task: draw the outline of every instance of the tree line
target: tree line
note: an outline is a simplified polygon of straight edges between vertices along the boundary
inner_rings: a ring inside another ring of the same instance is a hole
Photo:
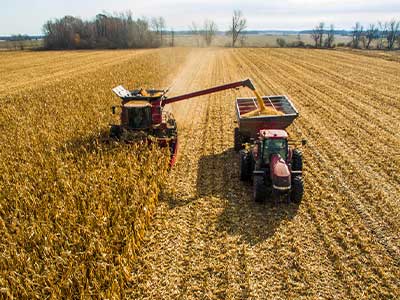
[[[332,48],[336,46],[345,46],[357,49],[386,49],[391,50],[396,47],[400,48],[400,21],[394,20],[386,22],[379,22],[376,24],[371,24],[366,28],[358,22],[355,25],[350,32],[351,40],[347,43],[343,43],[343,42],[335,44],[335,39],[336,31],[333,24],[332,24],[327,28],[323,22],[314,27],[310,34],[311,38],[314,43],[312,46],[316,48]],[[302,42],[299,35],[297,42],[287,43],[284,39],[280,38],[277,39],[277,44],[281,47],[303,47],[308,46],[303,42]]]
[[[44,48],[49,49],[83,49],[106,48],[152,48],[166,45],[173,46],[175,35],[173,30],[168,31],[164,17],[150,18],[133,18],[132,13],[129,11],[124,13],[114,14],[98,14],[93,20],[85,21],[79,18],[68,16],[58,19],[48,21],[43,27],[44,37]],[[327,26],[322,22],[315,26],[309,33],[313,44],[306,44],[298,33],[297,40],[289,43],[280,36],[276,41],[279,47],[301,47],[332,48],[336,46],[344,46],[362,49],[393,49],[400,46],[400,21],[393,20],[386,22],[379,22],[364,28],[358,21],[350,33],[351,39],[348,43],[341,42],[335,43],[337,34],[343,35],[341,31],[336,31],[333,24]],[[201,26],[193,22],[189,29],[196,46],[210,46],[219,32],[217,25],[213,20],[206,19]],[[246,40],[247,20],[240,10],[234,10],[232,17],[232,22],[225,34],[231,37],[230,47],[234,47],[238,44],[244,47]]]
[[[43,25],[44,41],[44,47],[47,49],[83,49],[106,48],[143,48],[160,47],[163,43],[164,32],[166,27],[165,21],[162,17],[149,19],[141,18],[133,19],[131,12],[116,14],[98,14],[93,20],[85,21],[79,18],[70,16],[66,16],[62,18],[48,21]]]
[[[94,20],[86,21],[76,17],[70,16],[66,16],[62,18],[47,21],[43,27],[45,49],[83,49],[106,48],[145,48],[158,47],[166,45],[167,40],[165,35],[169,34],[168,43],[169,46],[174,46],[174,39],[175,35],[173,30],[167,31],[165,19],[161,17],[149,19],[143,18],[133,19],[131,11],[117,14],[98,14]],[[197,46],[210,46],[212,43],[218,31],[218,27],[214,21],[206,19],[202,26],[192,23],[190,30]],[[244,43],[244,37],[243,32],[246,27],[247,21],[243,16],[242,12],[237,10],[233,14],[231,26],[227,34],[232,36],[232,46],[234,47],[237,42]]]
[[[354,48],[359,48],[370,49],[374,43],[376,49],[387,49],[391,50],[395,48],[395,43],[400,49],[400,21],[392,20],[388,22],[379,22],[376,24],[371,24],[365,29],[358,21],[353,28],[352,35],[352,40],[348,45]]]

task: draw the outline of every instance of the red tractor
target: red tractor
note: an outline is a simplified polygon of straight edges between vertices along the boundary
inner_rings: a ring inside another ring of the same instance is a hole
[[[264,96],[262,98],[266,107],[271,107],[282,113],[278,115],[267,115],[248,117],[243,117],[253,110],[257,107],[254,98],[238,98],[236,101],[236,108],[238,123],[239,127],[235,128],[235,142],[234,147],[240,154],[240,179],[243,181],[252,181],[254,200],[260,202],[275,196],[285,196],[293,202],[298,203],[301,201],[304,189],[302,175],[302,154],[300,150],[292,148],[299,143],[288,139],[288,134],[285,129],[297,118],[298,112],[290,100],[285,96]],[[301,140],[301,144],[306,144],[305,140]]]

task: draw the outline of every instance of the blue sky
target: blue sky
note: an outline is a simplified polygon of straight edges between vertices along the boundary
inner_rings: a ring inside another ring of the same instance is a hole
[[[186,30],[193,20],[201,24],[206,17],[216,21],[220,30],[226,30],[229,25],[231,14],[234,9],[241,9],[247,18],[249,29],[277,29],[281,30],[296,29],[309,29],[317,23],[323,21],[328,24],[333,23],[336,28],[350,29],[357,20],[366,25],[372,22],[389,20],[395,18],[400,20],[400,0],[322,0],[318,1],[310,0],[283,0],[279,1],[263,0],[250,0],[246,1],[228,0],[180,0],[176,1],[148,0],[71,0],[67,1],[35,0],[0,0],[0,35],[7,35],[20,33],[33,34],[40,34],[42,26],[47,19],[58,18],[68,14],[86,19],[90,19],[102,11],[117,12],[131,10],[135,17],[165,16],[168,27],[178,30]]]

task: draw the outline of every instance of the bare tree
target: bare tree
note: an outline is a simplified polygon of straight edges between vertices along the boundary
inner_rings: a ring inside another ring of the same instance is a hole
[[[173,28],[171,28],[171,41],[170,46],[173,47],[175,46],[175,33]]]
[[[210,46],[217,32],[217,26],[215,22],[211,20],[205,20],[203,30],[202,28],[201,33],[205,42],[206,46]]]
[[[352,35],[352,47],[355,48],[360,48],[360,44],[361,38],[363,34],[363,27],[358,21],[353,28]]]
[[[235,47],[236,42],[243,31],[247,26],[247,21],[240,10],[234,10],[232,18],[232,23],[230,28],[228,32],[228,34],[232,36],[232,47]]]
[[[160,30],[160,37],[161,45],[163,45],[163,34],[165,30],[166,26],[166,23],[164,18],[163,17],[159,17],[158,20],[159,20]]]
[[[379,49],[383,49],[385,46],[385,42],[388,30],[387,25],[387,23],[384,23],[379,21],[378,24],[378,39],[377,48]]]
[[[315,47],[318,47],[319,41],[319,34],[317,32],[316,28],[315,28],[312,30],[311,37],[314,41],[315,45]]]
[[[154,31],[159,35],[160,39],[160,44],[162,47],[163,43],[163,37],[164,31],[166,27],[166,23],[164,18],[162,17],[154,18],[156,17],[152,18],[151,23]]]
[[[247,37],[248,36],[244,33],[240,35],[239,40],[240,47],[245,47],[246,45]]]
[[[199,26],[194,22],[192,22],[192,24],[189,28],[193,38],[195,40],[197,47],[200,47],[200,33]]]
[[[368,49],[370,48],[371,42],[377,38],[378,38],[379,29],[378,28],[375,24],[370,24],[368,28],[365,32],[366,43],[365,48]]]
[[[393,49],[393,47],[394,45],[399,32],[400,26],[400,21],[392,20],[391,21],[387,23],[387,34],[386,36],[388,48],[389,50]]]
[[[286,40],[282,38],[278,38],[276,39],[276,43],[277,43],[279,47],[283,48],[287,46]]]
[[[329,31],[327,31],[327,37],[325,41],[325,47],[330,48],[334,47],[333,46],[333,44],[335,37],[335,31],[333,23],[332,25],[331,23]]]
[[[312,32],[311,36],[315,43],[315,47],[322,47],[323,42],[324,28],[325,24],[322,22],[321,21],[312,31]]]

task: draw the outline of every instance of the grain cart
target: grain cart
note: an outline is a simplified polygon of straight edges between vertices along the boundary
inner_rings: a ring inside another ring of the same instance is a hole
[[[234,149],[240,153],[240,179],[243,181],[253,181],[253,194],[255,201],[260,202],[273,196],[286,197],[297,204],[301,201],[303,194],[302,163],[302,152],[294,147],[300,143],[290,140],[285,129],[298,117],[298,112],[287,96],[263,96],[262,99],[266,107],[272,108],[282,113],[274,115],[269,115],[249,116],[249,112],[254,111],[257,106],[256,98],[240,98],[236,99],[236,110],[238,125],[234,132]],[[305,145],[305,140],[300,142]]]

